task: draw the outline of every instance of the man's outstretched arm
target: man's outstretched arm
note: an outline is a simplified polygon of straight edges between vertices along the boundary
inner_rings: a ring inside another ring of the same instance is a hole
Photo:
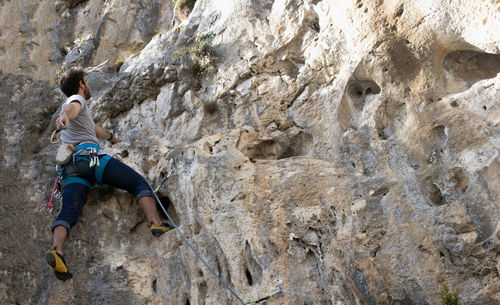
[[[65,129],[66,129],[68,125],[70,120],[72,120],[76,118],[80,112],[82,108],[81,103],[77,101],[73,101],[70,103],[65,105],[63,113],[56,119],[56,123],[57,127],[58,130]]]

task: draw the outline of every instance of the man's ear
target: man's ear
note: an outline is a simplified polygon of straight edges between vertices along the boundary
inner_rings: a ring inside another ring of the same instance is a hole
[[[85,88],[85,84],[81,79],[79,82],[79,87],[83,89]]]

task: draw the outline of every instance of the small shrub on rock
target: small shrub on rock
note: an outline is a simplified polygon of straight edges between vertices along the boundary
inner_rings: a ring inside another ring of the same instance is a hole
[[[441,301],[441,305],[461,305],[461,303],[457,292],[451,292],[447,284],[443,284],[443,287],[440,295]]]
[[[192,44],[183,47],[179,50],[175,51],[172,55],[172,59],[176,59],[182,56],[189,54],[195,63],[194,68],[194,75],[197,77],[203,76],[207,74],[215,71],[215,55],[214,48],[211,43],[211,42],[215,36],[214,32],[210,32],[199,36]]]

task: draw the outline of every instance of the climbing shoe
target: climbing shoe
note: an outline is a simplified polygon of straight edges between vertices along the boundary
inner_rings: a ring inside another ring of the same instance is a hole
[[[46,258],[47,262],[52,268],[54,272],[56,277],[60,280],[65,281],[72,278],[72,274],[69,272],[63,256],[57,253],[55,249],[55,248],[46,254]]]
[[[156,237],[158,237],[167,232],[175,228],[169,224],[165,222],[160,225],[159,226],[154,224],[151,225],[151,233]]]

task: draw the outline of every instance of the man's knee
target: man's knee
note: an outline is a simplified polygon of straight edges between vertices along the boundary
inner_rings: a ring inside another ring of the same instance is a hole
[[[149,197],[153,198],[153,192],[147,183],[145,188],[143,185],[139,185],[136,191],[135,198],[136,196],[137,203],[141,198],[145,197]]]
[[[51,229],[51,230],[54,234],[54,229],[55,231],[56,227],[61,227],[66,229],[66,233],[68,237],[72,226],[67,221],[63,220],[56,220],[52,226]]]

